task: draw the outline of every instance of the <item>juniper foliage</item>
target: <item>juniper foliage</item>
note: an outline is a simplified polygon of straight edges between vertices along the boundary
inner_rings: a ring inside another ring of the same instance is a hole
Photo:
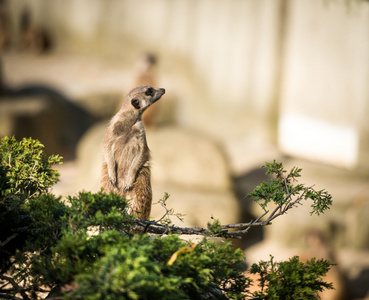
[[[24,139],[20,141],[7,137],[1,140],[0,159],[0,298],[11,299],[106,299],[244,299],[252,295],[247,291],[251,280],[245,276],[245,264],[242,250],[233,248],[230,242],[217,243],[206,237],[189,251],[180,251],[191,245],[175,234],[148,235],[137,231],[135,217],[126,213],[127,201],[114,194],[81,192],[64,200],[50,193],[49,189],[58,179],[59,173],[51,167],[61,162],[62,157],[56,156],[45,157],[43,146],[38,140]],[[313,283],[308,286],[314,292],[324,287],[331,288],[320,279],[330,266],[324,261],[316,261],[314,265],[321,269],[309,269],[311,276],[295,282],[295,286],[303,288],[306,280]],[[273,264],[259,269],[260,274],[271,274],[278,270],[278,276],[284,276],[304,266],[295,264],[287,268]],[[265,293],[256,296],[275,300],[272,287],[281,288],[288,295],[295,293],[285,287],[280,280],[272,280],[264,275],[269,285]],[[218,221],[214,221],[209,227],[209,237],[224,230]],[[173,263],[168,264],[174,253],[179,253]]]
[[[326,260],[313,258],[304,263],[300,261],[298,256],[295,256],[287,261],[281,262],[275,262],[273,256],[270,256],[270,261],[262,261],[257,264],[253,264],[250,270],[251,273],[261,275],[258,281],[261,289],[253,294],[259,299],[274,299],[297,300],[302,300],[309,299],[314,300],[320,297],[318,293],[325,289],[331,289],[333,288],[332,284],[326,282],[322,279],[326,274],[332,264]]]

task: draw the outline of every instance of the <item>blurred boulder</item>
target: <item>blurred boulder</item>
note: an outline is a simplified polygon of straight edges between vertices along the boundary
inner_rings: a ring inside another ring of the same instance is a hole
[[[75,102],[77,103],[92,116],[99,120],[104,119],[108,119],[115,115],[119,109],[122,101],[123,93],[119,92],[96,92],[94,93],[87,93],[80,97],[76,98]]]
[[[369,189],[364,190],[353,199],[350,206],[347,211],[345,218],[346,236],[347,242],[353,249],[358,250],[364,250],[368,251],[369,249],[369,199],[368,195]]]
[[[239,212],[237,200],[232,191],[228,190],[218,191],[206,191],[198,189],[193,189],[170,184],[153,183],[153,203],[151,215],[153,219],[160,219],[165,213],[165,209],[159,204],[154,204],[163,197],[165,193],[169,193],[169,198],[166,203],[166,208],[174,210],[174,213],[179,213],[184,215],[182,222],[174,216],[170,217],[175,225],[182,227],[186,226],[190,227],[199,226],[206,228],[208,222],[212,223],[213,219],[219,219],[222,224],[238,223],[239,219]]]
[[[76,145],[79,139],[95,120],[87,112],[54,89],[44,86],[38,86],[34,85],[12,90],[8,88],[0,99],[0,136],[13,135],[20,139],[24,137],[31,137],[40,140],[45,146],[45,151],[49,154],[60,154],[66,160],[74,158]]]
[[[78,190],[82,189],[93,192],[96,192],[100,190],[100,182],[102,159],[102,144],[108,124],[108,121],[103,121],[92,126],[80,140],[77,147],[77,154],[78,176],[77,181]]]
[[[51,104],[46,97],[40,96],[34,97],[21,97],[16,99],[8,97],[0,100],[0,137],[15,135],[19,139],[26,137],[30,137],[38,139],[46,146],[46,151],[49,153],[57,153],[58,149],[58,139],[56,138],[55,129],[60,118],[57,111],[52,112]]]
[[[174,127],[164,127],[163,129],[148,132],[147,135],[148,144],[152,155],[152,175],[153,181],[182,186],[182,187],[216,191],[223,190],[227,190],[231,188],[231,183],[228,166],[227,162],[219,146],[209,138],[194,132],[188,131]]]

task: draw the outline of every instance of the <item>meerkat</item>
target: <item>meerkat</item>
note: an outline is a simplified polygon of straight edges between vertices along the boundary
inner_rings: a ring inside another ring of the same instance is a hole
[[[151,185],[151,176],[149,163],[150,155],[146,139],[145,128],[142,120],[142,116],[146,109],[160,99],[165,92],[164,88],[155,88],[145,85],[134,88],[130,91],[123,102],[122,106],[118,113],[111,119],[103,143],[103,160],[101,182],[101,186],[105,192],[113,192],[129,200],[129,213],[134,212],[139,219],[148,219],[151,211],[152,194]]]

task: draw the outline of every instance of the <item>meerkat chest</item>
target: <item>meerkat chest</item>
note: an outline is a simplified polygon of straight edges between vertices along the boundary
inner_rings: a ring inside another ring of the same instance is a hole
[[[139,147],[147,146],[146,145],[146,136],[144,127],[142,121],[138,122],[136,122],[132,127],[127,137],[129,141],[129,143],[133,145],[133,146],[136,145]]]
[[[137,123],[132,126],[127,128],[123,128],[120,126],[119,134],[117,132],[113,147],[114,147],[115,152],[120,152],[124,155],[130,154],[133,155],[138,152],[143,151],[147,148],[146,136],[145,134],[144,127]]]

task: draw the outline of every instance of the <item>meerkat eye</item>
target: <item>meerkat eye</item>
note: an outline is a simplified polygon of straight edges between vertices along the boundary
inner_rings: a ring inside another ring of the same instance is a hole
[[[131,103],[136,109],[140,109],[140,104],[138,99],[133,99],[132,98]]]
[[[152,95],[154,91],[153,88],[151,88],[151,87],[147,89],[145,93],[145,95],[150,96]]]

